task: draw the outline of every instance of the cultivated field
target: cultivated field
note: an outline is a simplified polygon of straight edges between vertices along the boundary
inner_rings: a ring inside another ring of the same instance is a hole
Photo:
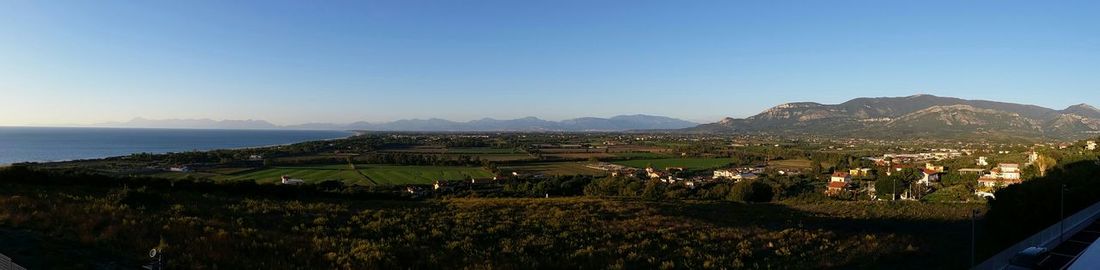
[[[589,168],[584,166],[584,163],[574,162],[542,162],[540,163],[529,163],[520,165],[508,166],[503,166],[499,168],[505,172],[512,171],[528,174],[561,175],[601,175],[606,173],[606,172]]]
[[[248,172],[243,174],[229,175],[223,175],[217,179],[230,181],[243,180],[254,180],[259,183],[271,183],[278,182],[283,174],[292,178],[305,180],[306,182],[313,183],[329,180],[335,180],[344,182],[350,184],[359,184],[366,185],[370,182],[365,178],[351,169],[349,165],[342,165],[295,166],[291,167],[277,167]]]
[[[812,168],[812,161],[808,160],[773,160],[775,161],[770,161],[768,165],[772,167],[793,168]]]
[[[669,167],[684,167],[691,170],[698,170],[722,167],[726,166],[730,163],[730,159],[718,158],[674,158],[670,159],[659,159],[637,160],[620,161],[615,163],[622,165],[638,168],[645,168],[649,163],[655,168],[661,169]]]
[[[360,172],[376,182],[382,185],[417,184],[429,184],[439,180],[463,180],[469,178],[487,178],[492,176],[489,172],[481,168],[475,167],[422,166],[369,165],[357,165]]]
[[[401,152],[414,153],[437,154],[464,154],[468,155],[489,154],[524,154],[524,152],[518,149],[512,148],[501,148],[479,147],[448,148],[442,147],[418,146],[416,147],[411,147],[391,148],[380,150],[384,152]]]
[[[240,174],[216,175],[212,178],[219,180],[233,181],[240,180],[254,180],[260,183],[273,183],[279,181],[281,176],[286,175],[296,179],[302,179],[309,183],[314,183],[329,180],[337,180],[350,184],[369,185],[373,184],[370,180],[382,185],[419,184],[430,184],[437,180],[461,180],[469,178],[484,178],[493,177],[490,173],[479,167],[423,166],[373,165],[356,165],[356,170],[352,170],[348,164],[335,165],[298,166],[278,167],[245,172]],[[188,174],[178,173],[174,175],[183,177]]]
[[[653,159],[672,158],[672,155],[659,153],[647,152],[625,152],[623,153],[615,153],[614,155],[618,157],[624,158],[637,159]]]

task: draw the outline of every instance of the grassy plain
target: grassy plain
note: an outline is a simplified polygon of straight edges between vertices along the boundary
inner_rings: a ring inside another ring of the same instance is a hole
[[[215,179],[232,181],[241,180],[254,180],[259,183],[273,183],[279,181],[281,176],[286,175],[292,178],[301,179],[311,183],[319,182],[329,180],[336,180],[351,184],[369,184],[367,179],[350,169],[349,165],[342,165],[293,166],[287,167],[277,167],[247,172],[242,174],[231,174],[218,177]]]
[[[429,166],[406,166],[384,165],[357,165],[359,171],[371,179],[382,185],[417,184],[430,184],[437,180],[462,180],[468,178],[482,178],[493,177],[488,171],[478,167]]]
[[[732,162],[728,159],[722,158],[671,158],[667,159],[655,159],[637,160],[619,161],[614,163],[637,168],[644,168],[649,164],[656,168],[661,169],[669,167],[684,167],[691,170],[698,170],[722,167],[726,166]]]
[[[469,177],[476,178],[492,177],[490,173],[479,167],[431,166],[408,166],[386,165],[356,165],[356,170],[352,170],[350,166],[345,164],[335,165],[298,166],[278,167],[245,172],[238,174],[214,175],[213,179],[226,181],[245,180],[254,180],[260,183],[272,183],[278,181],[282,175],[286,175],[296,179],[302,179],[309,183],[314,183],[329,180],[337,180],[350,184],[369,185],[373,183],[366,177],[382,185],[417,184],[427,184],[439,180],[462,180]]]
[[[499,168],[504,171],[513,171],[531,174],[560,175],[601,175],[606,173],[606,172],[589,168],[584,166],[584,163],[578,162],[542,162],[538,163],[528,163],[519,165],[503,166]]]
[[[622,153],[616,153],[613,155],[624,158],[639,159],[653,159],[670,158],[673,156],[669,154],[647,152],[626,152]]]
[[[774,167],[793,168],[812,168],[812,161],[808,160],[800,160],[797,159],[793,160],[778,160],[770,161],[768,165]]]

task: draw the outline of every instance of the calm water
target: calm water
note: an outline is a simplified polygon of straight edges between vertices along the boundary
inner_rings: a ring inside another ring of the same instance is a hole
[[[243,130],[146,129],[102,128],[51,128],[29,127],[0,127],[0,164],[33,161],[58,161],[119,156],[142,152],[157,153],[265,146],[344,137],[354,135],[350,132],[336,131]]]

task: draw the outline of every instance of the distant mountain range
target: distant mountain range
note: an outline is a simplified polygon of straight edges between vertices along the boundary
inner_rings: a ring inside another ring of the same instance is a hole
[[[1051,109],[1038,106],[980,100],[969,100],[928,95],[916,95],[905,97],[856,98],[840,104],[830,105],[811,102],[802,102],[781,104],[756,115],[744,119],[726,118],[718,122],[698,126],[677,131],[693,133],[758,133],[788,135],[804,134],[886,138],[987,139],[1072,139],[1100,135],[1100,110],[1087,104],[1075,105],[1062,110]]]
[[[533,117],[505,120],[487,118],[464,122],[458,122],[434,118],[403,120],[381,123],[357,122],[347,124],[315,123],[280,126],[261,120],[235,120],[181,119],[154,120],[139,118],[126,122],[103,123],[95,126],[159,128],[339,130],[398,131],[655,131],[679,133],[807,135],[846,137],[879,138],[973,139],[996,140],[1076,139],[1100,135],[1100,110],[1084,103],[1059,110],[1030,105],[981,100],[970,100],[929,95],[915,95],[906,97],[857,98],[843,103],[830,105],[811,102],[800,102],[781,104],[751,117],[740,119],[727,117],[718,122],[700,125],[692,122],[668,117],[644,115],[625,115],[608,118],[585,117],[560,121],[549,121]]]
[[[381,131],[612,131],[681,129],[697,126],[698,123],[667,117],[646,115],[622,115],[609,118],[586,117],[559,121],[549,121],[533,117],[505,120],[487,118],[465,122],[459,122],[433,118],[404,120],[382,123],[356,122],[348,124],[314,123],[280,126],[261,120],[222,120],[200,119],[172,119],[156,120],[136,118],[127,122],[118,122],[102,123],[94,126],[109,127],[173,128],[230,129],[290,129],[313,130],[358,130]]]

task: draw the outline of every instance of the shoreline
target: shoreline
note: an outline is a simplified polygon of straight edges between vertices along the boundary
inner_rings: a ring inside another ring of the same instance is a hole
[[[179,151],[157,152],[132,152],[127,154],[70,159],[58,160],[17,161],[5,163],[0,163],[0,168],[9,167],[16,164],[43,164],[88,161],[124,157],[130,155],[144,153],[159,155],[170,153],[197,152],[201,152],[223,150],[239,150],[286,146],[301,143],[317,141],[331,141],[345,139],[364,134],[363,132],[347,130],[343,131],[337,130],[333,130],[329,132],[339,132],[348,133],[343,136],[330,138],[302,140],[293,142],[264,145],[235,147],[223,148],[195,149]],[[297,131],[310,132],[308,131],[323,132],[326,130],[243,130],[244,131],[288,131],[292,132]],[[226,131],[242,131],[242,130],[224,130]],[[223,130],[225,129],[210,129],[213,130]]]

